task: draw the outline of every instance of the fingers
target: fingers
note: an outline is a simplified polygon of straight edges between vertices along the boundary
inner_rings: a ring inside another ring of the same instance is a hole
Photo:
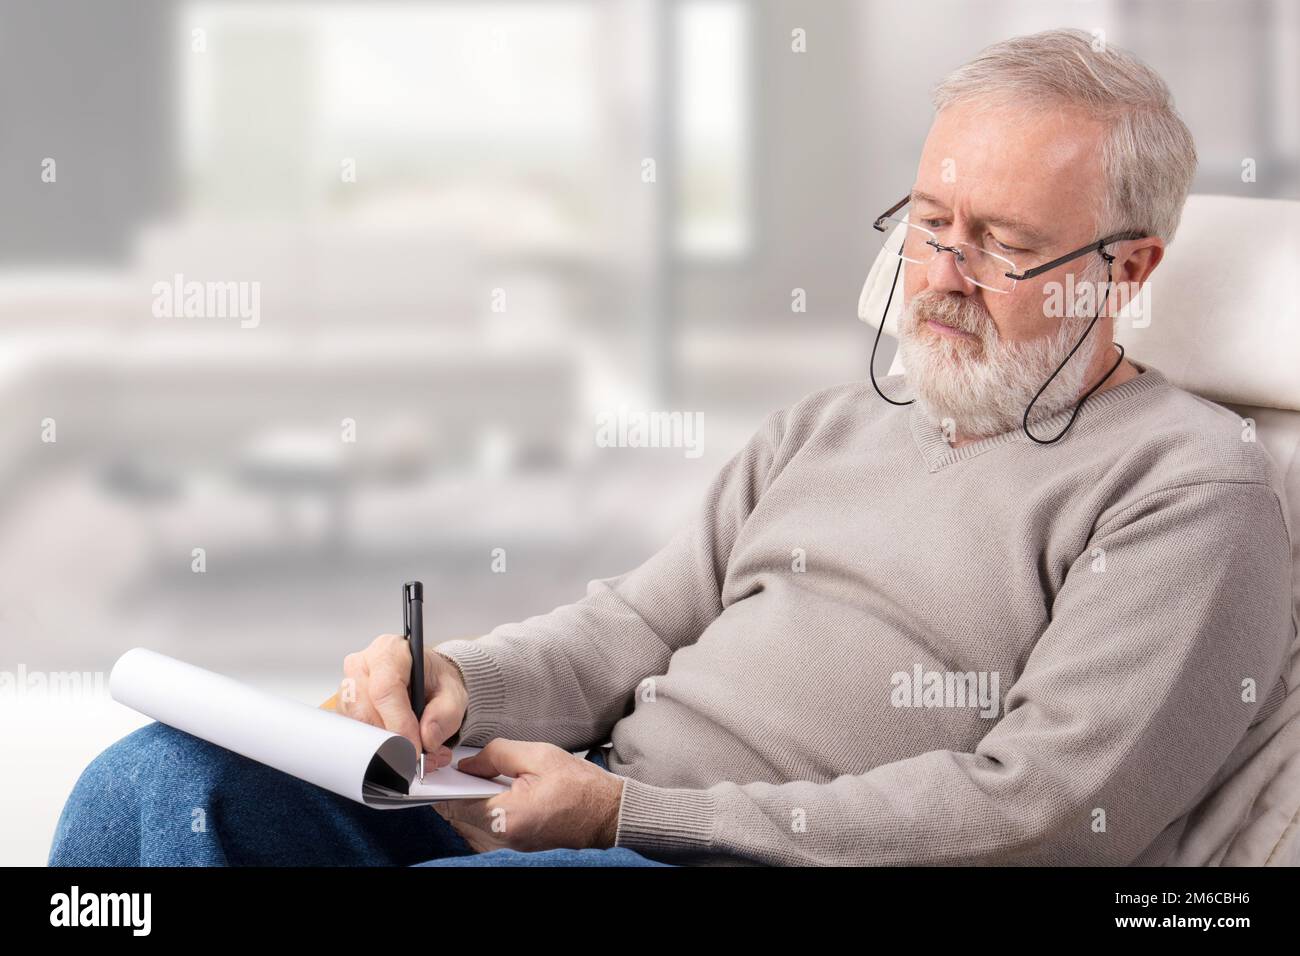
[[[441,802],[438,806],[440,815],[458,828],[463,826],[490,833],[494,809],[500,806],[499,798],[491,798],[452,800]]]
[[[405,640],[397,635],[386,634],[378,636],[365,651],[347,656],[344,661],[344,674],[352,683],[351,692],[340,696],[340,711],[347,716],[400,734],[408,739],[419,749],[422,745],[420,728],[410,704],[409,685],[411,660],[409,648]]]
[[[425,746],[426,760],[426,772],[447,766],[454,760],[454,754],[451,748],[444,746],[438,746],[431,748]]]
[[[419,749],[423,748],[419,724],[411,707],[409,685],[409,651],[406,655],[407,665],[403,668],[400,662],[387,655],[370,665],[369,692],[371,705],[378,714],[384,727],[407,738]]]
[[[364,653],[355,653],[345,656],[344,667],[345,680],[341,682],[337,710],[341,714],[363,722],[379,725],[379,718],[369,703],[366,688],[368,673]]]

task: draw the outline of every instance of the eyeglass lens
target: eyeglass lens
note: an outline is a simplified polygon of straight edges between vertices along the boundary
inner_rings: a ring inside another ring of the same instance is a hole
[[[1015,264],[1010,260],[973,244],[962,242],[943,243],[930,231],[891,216],[883,221],[889,225],[890,233],[896,225],[906,225],[905,240],[898,253],[905,260],[926,266],[940,253],[953,255],[960,273],[975,284],[997,291],[1008,292],[1015,288],[1016,280],[1007,278],[1005,273],[1017,271]]]

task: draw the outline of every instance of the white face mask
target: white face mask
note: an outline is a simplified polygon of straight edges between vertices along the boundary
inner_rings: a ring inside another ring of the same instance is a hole
[[[973,298],[925,290],[913,297],[900,319],[899,355],[906,369],[906,378],[922,411],[941,429],[949,419],[962,438],[988,437],[1021,428],[1026,408],[1087,329],[1092,316],[1062,317],[1058,331],[1026,342],[1003,342],[988,312]],[[1074,406],[1084,389],[1086,376],[1102,340],[1091,333],[1034,404],[1030,425]],[[974,334],[976,338],[946,337],[922,325],[927,318]]]

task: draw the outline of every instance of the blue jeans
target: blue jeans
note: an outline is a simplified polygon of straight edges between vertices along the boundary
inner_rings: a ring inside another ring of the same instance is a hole
[[[522,852],[505,848],[477,854],[444,818],[429,806],[400,810],[379,810],[370,808],[156,721],[130,734],[106,749],[83,771],[59,817],[49,857],[49,865],[94,866],[330,866],[667,866],[626,848]],[[600,748],[593,748],[587,758],[605,768]]]

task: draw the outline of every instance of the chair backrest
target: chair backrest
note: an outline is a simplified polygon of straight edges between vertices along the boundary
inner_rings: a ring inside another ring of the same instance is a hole
[[[1293,602],[1300,621],[1300,408],[1300,299],[1292,289],[1300,256],[1300,201],[1195,195],[1187,200],[1178,233],[1141,297],[1117,317],[1115,335],[1130,357],[1160,369],[1174,385],[1236,411],[1274,459],[1290,516],[1293,544]],[[1287,671],[1291,693],[1277,717],[1286,733],[1268,731],[1274,739],[1257,758],[1224,783],[1215,797],[1224,805],[1244,806],[1254,825],[1204,838],[1203,844],[1218,849],[1180,855],[1180,862],[1300,862],[1300,637],[1296,637]],[[884,331],[896,338],[903,305],[902,282],[889,301],[903,227],[893,231],[870,269],[859,300],[859,318],[875,329],[889,300]],[[890,374],[905,371],[896,353]]]

